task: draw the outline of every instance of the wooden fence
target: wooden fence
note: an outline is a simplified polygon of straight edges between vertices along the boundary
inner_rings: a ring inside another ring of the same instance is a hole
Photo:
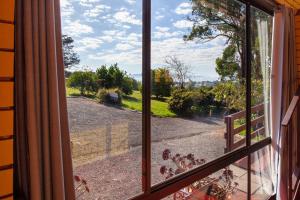
[[[246,143],[246,137],[241,135],[242,132],[246,130],[246,125],[245,123],[236,127],[235,121],[245,119],[246,115],[246,111],[244,110],[239,112],[229,115],[225,117],[226,131],[224,135],[226,142],[225,153],[229,152],[242,146]],[[264,104],[260,104],[251,108],[252,117],[251,124],[252,129],[251,127],[252,132],[251,133],[251,137],[252,139],[259,136],[263,136],[265,132],[264,121],[265,121],[264,110]]]

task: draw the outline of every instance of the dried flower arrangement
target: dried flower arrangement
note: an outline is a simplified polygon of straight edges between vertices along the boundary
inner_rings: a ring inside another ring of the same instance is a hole
[[[84,195],[85,193],[89,193],[90,191],[89,187],[87,185],[87,181],[79,176],[75,175],[77,176],[74,176],[75,184],[75,191],[76,199],[78,199]]]
[[[236,190],[239,183],[233,182],[233,171],[228,167],[223,170],[222,175],[218,178],[206,177],[177,192],[173,196],[174,200],[188,200],[192,196],[195,191],[203,191],[207,187],[206,191],[206,195],[208,199],[221,200],[227,200],[231,198],[231,196]],[[169,168],[165,166],[161,166],[160,172],[167,180],[175,175],[182,173],[197,166],[204,164],[206,161],[203,159],[195,159],[194,154],[183,155],[177,154],[173,155],[169,149],[164,149],[162,156],[163,160],[171,160],[175,164],[177,169]]]

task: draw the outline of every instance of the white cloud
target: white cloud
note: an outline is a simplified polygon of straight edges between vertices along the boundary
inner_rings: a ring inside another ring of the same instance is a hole
[[[82,6],[87,7],[93,7],[93,4],[96,3],[100,2],[100,0],[79,0],[79,4]]]
[[[87,10],[84,12],[84,16],[88,17],[92,17],[93,18],[97,17],[102,13],[111,9],[111,7],[106,5],[97,5],[91,9]]]
[[[155,18],[156,20],[160,20],[164,18],[166,16],[162,15],[156,15]]]
[[[191,3],[185,2],[183,3],[181,3],[175,10],[176,13],[180,15],[186,15],[192,12],[192,8]]]
[[[171,29],[168,27],[162,27],[159,26],[155,27],[155,29],[157,31],[154,31],[153,36],[155,39],[158,39],[170,37],[175,37],[181,35],[182,33],[178,31],[172,32],[168,31]]]
[[[168,27],[164,27],[156,26],[155,29],[161,32],[166,32],[170,30],[170,28]]]
[[[118,22],[132,24],[137,25],[141,25],[142,23],[140,19],[139,18],[138,20],[136,15],[129,12],[124,8],[122,8],[122,9],[114,14],[114,19],[118,21]]]
[[[113,37],[108,35],[103,35],[105,36],[100,36],[100,39],[104,41],[102,42],[105,42],[110,43],[114,41]]]
[[[68,23],[64,26],[63,27],[63,33],[72,36],[76,36],[78,37],[84,34],[94,33],[92,32],[94,32],[92,27],[88,25],[81,23],[80,20],[72,21],[68,20],[64,22]]]
[[[179,20],[175,22],[174,21],[173,26],[175,26],[175,27],[180,29],[187,28],[192,28],[193,24],[193,22],[188,20]]]
[[[84,38],[83,38],[77,41],[78,43],[78,47],[77,45],[76,51],[80,51],[79,52],[90,50],[88,49],[94,50],[100,47],[103,42],[103,41],[97,38],[91,37],[86,37]]]
[[[124,0],[131,5],[135,4],[136,2],[136,0]]]
[[[69,17],[74,14],[75,11],[73,6],[72,5],[69,0],[61,0],[61,16],[65,18]]]
[[[129,44],[124,43],[120,43],[116,45],[115,49],[117,50],[124,51],[129,50],[135,48]]]

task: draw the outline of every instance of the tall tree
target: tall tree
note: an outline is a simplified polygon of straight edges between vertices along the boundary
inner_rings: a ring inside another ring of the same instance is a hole
[[[73,38],[67,35],[63,35],[62,37],[63,47],[63,51],[64,63],[65,69],[70,69],[70,68],[75,66],[79,64],[80,62],[79,56],[74,50],[74,42]]]
[[[187,18],[194,23],[190,33],[184,36],[184,40],[194,40],[202,42],[207,42],[217,38],[222,37],[226,39],[226,44],[231,45],[231,50],[235,51],[230,53],[238,54],[237,60],[240,64],[237,69],[240,77],[244,76],[245,72],[242,68],[245,63],[245,6],[237,1],[231,0],[190,0],[192,4],[192,15]]]
[[[173,80],[170,73],[168,69],[164,68],[159,68],[152,70],[152,94],[156,96],[156,98],[162,97],[166,97],[171,95],[171,89],[173,82]]]
[[[167,58],[166,56],[165,62],[171,70],[172,71],[174,75],[173,75],[176,82],[178,82],[180,88],[183,89],[185,86],[185,84],[188,80],[188,75],[190,71],[190,67],[189,66],[185,64],[181,61],[175,56],[168,56]]]

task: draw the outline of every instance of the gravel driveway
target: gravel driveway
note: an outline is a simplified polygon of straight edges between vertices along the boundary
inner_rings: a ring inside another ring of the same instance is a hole
[[[71,134],[78,134],[84,132],[92,131],[117,124],[127,124],[128,132],[128,143],[130,147],[133,147],[141,145],[142,139],[142,114],[138,112],[111,106],[106,106],[85,98],[77,97],[75,98],[68,98],[68,109],[70,130]],[[197,135],[205,133],[209,130],[217,130],[224,129],[225,125],[222,118],[210,117],[200,117],[191,119],[177,118],[166,118],[152,117],[152,141],[160,141],[168,139],[173,139]]]
[[[88,148],[89,153],[95,151],[96,157],[93,158],[86,156],[87,162],[82,159],[78,159],[75,163],[74,174],[84,177],[88,182],[91,191],[92,192],[83,199],[104,199],[121,200],[126,199],[142,192],[141,185],[141,178],[142,154],[141,145],[142,137],[141,133],[142,129],[142,117],[141,113],[109,106],[102,105],[85,98],[68,98],[69,121],[71,136],[78,145],[74,147],[80,153],[84,152]],[[225,141],[223,135],[225,126],[223,120],[215,117],[186,119],[182,118],[164,118],[152,117],[152,184],[158,183],[164,180],[159,171],[162,164],[172,168],[172,163],[162,160],[162,151],[167,148],[175,153],[185,154],[192,153],[198,158],[202,158],[208,161],[220,156],[224,153]],[[73,163],[74,161],[74,150],[73,152]]]

